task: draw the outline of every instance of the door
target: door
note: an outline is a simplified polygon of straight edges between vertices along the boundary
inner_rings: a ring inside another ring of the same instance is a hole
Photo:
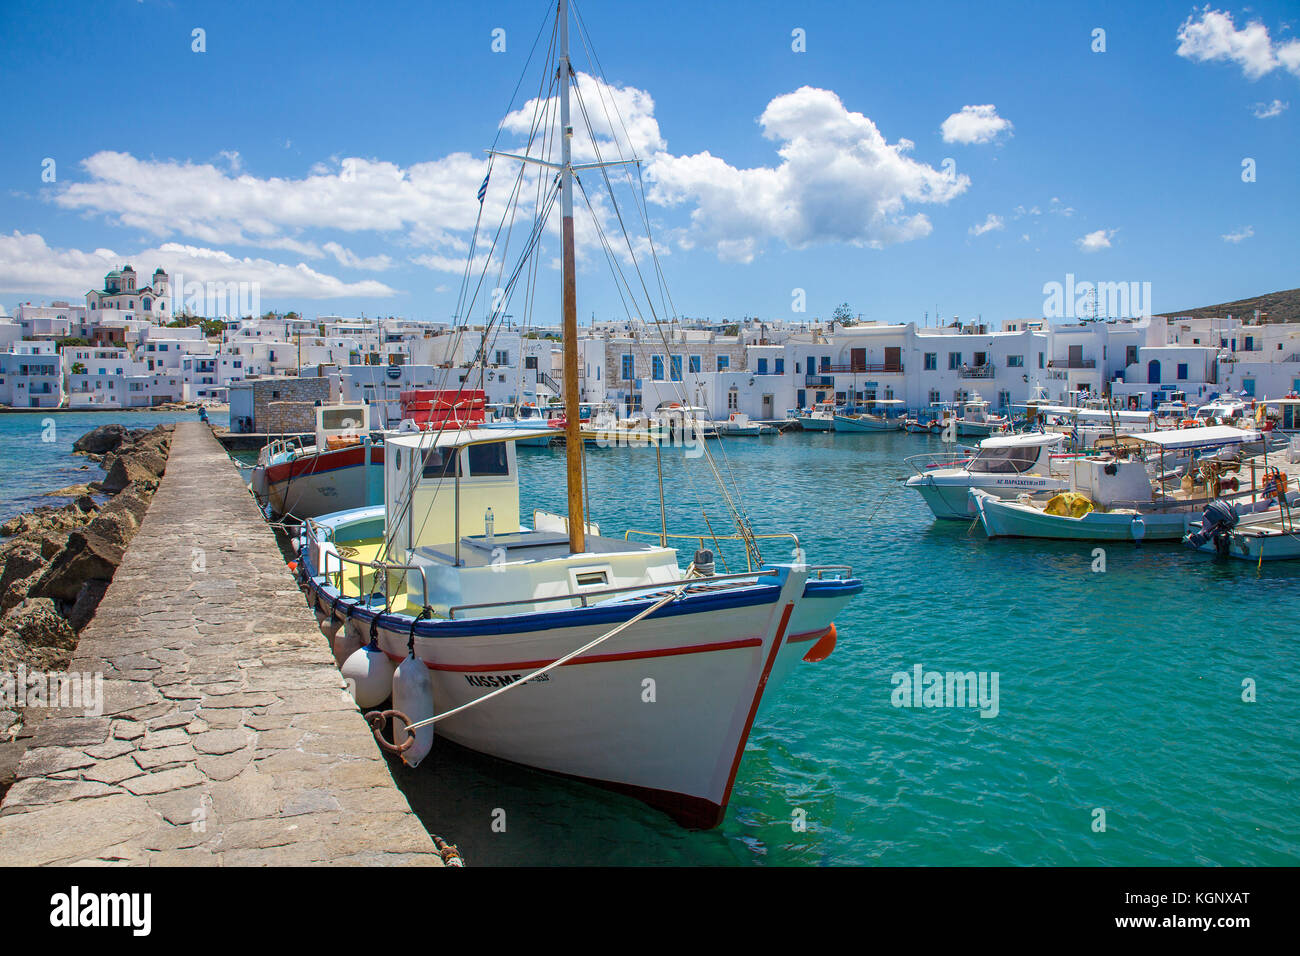
[[[765,393],[762,397],[762,418],[765,420],[771,420],[775,417],[773,413],[773,395]]]
[[[866,348],[851,348],[851,371],[856,372],[862,372],[866,370]]]
[[[1083,367],[1082,345],[1070,345],[1068,350],[1069,368],[1079,368]]]
[[[901,347],[885,347],[885,371],[890,372],[894,372],[901,371]]]

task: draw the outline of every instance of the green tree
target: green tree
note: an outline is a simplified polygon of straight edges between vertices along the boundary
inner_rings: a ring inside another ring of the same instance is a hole
[[[843,325],[848,325],[853,323],[854,319],[854,314],[848,303],[844,302],[837,306],[834,310],[832,316],[833,320]]]

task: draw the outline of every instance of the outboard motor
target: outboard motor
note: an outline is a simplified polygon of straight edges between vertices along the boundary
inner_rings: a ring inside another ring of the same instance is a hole
[[[707,577],[713,576],[715,571],[714,556],[713,552],[708,549],[699,549],[695,554],[693,562],[696,573],[702,576]]]
[[[1220,556],[1227,555],[1228,535],[1237,526],[1238,517],[1234,507],[1229,503],[1220,499],[1216,499],[1206,506],[1203,512],[1199,530],[1188,534],[1186,540],[1189,546],[1198,548],[1208,541],[1213,540],[1216,551]]]

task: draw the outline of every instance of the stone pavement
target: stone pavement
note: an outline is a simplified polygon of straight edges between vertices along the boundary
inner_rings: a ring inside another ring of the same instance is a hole
[[[37,726],[14,783],[0,807],[0,866],[56,864],[204,865],[369,864],[442,865],[432,841],[395,784],[363,718],[347,695],[329,647],[285,566],[275,538],[209,427],[196,422],[177,425],[165,476],[93,621],[84,629],[70,671],[103,673],[103,715],[86,717],[82,709],[51,710]]]

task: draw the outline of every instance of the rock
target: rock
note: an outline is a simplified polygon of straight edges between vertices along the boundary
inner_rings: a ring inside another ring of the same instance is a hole
[[[120,424],[109,424],[100,426],[82,435],[73,445],[74,452],[83,452],[95,454],[101,454],[116,450],[128,436],[128,429]]]
[[[52,600],[40,597],[30,598],[25,599],[0,618],[0,624],[15,633],[26,644],[33,647],[50,647],[68,650],[75,648],[77,637],[71,626],[57,611]]]
[[[158,475],[153,472],[150,467],[136,456],[119,455],[114,457],[112,464],[100,486],[104,490],[111,493],[116,493],[128,487],[134,482],[141,482],[151,489],[156,488]]]
[[[83,528],[70,533],[67,547],[50,565],[30,593],[36,597],[46,597],[68,602],[76,600],[84,583],[91,579],[109,580],[124,556],[125,546]]]
[[[4,595],[11,584],[16,581],[28,578],[34,573],[44,569],[48,561],[39,545],[30,541],[21,541],[18,546],[8,549],[4,555],[4,566],[0,574],[0,596]]]
[[[94,613],[107,590],[110,582],[105,580],[88,580],[82,586],[72,607],[68,613],[68,622],[73,629],[79,633],[93,617]]]
[[[15,580],[0,594],[0,614],[7,612],[25,599],[43,574],[43,570],[37,570],[27,577]]]
[[[8,629],[4,621],[0,618],[0,671],[15,672],[20,665],[25,665],[29,670],[39,670],[49,672],[66,670],[71,658],[71,652],[61,648],[29,645],[16,633]]]
[[[79,484],[44,493],[42,497],[70,497],[74,498],[89,494],[90,489],[88,484]]]

